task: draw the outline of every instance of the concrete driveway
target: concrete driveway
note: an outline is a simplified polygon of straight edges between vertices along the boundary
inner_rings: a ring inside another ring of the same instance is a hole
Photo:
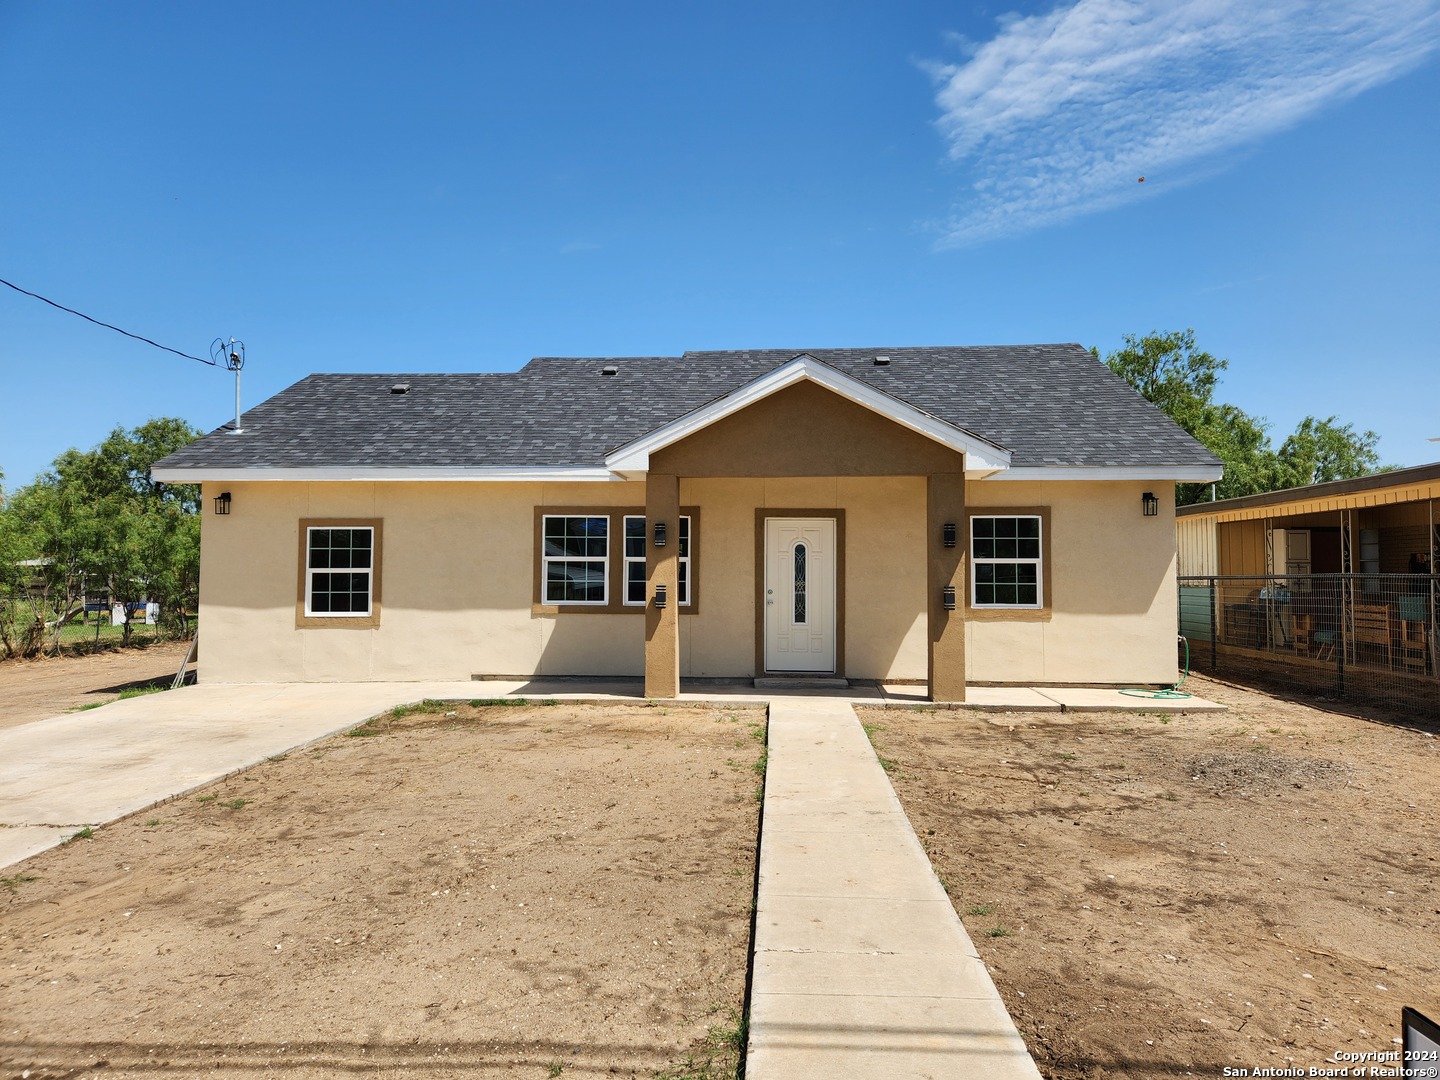
[[[110,822],[282,753],[351,727],[395,705],[429,696],[474,697],[475,684],[461,683],[276,684],[197,686],[118,701],[98,708],[0,730],[0,868],[59,844],[80,828]]]

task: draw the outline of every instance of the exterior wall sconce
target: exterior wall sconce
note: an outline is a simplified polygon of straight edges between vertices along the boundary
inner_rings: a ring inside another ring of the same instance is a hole
[[[952,585],[946,585],[942,591],[942,599],[943,609],[947,611],[954,611],[956,608],[956,588]]]
[[[1159,501],[1157,497],[1151,492],[1145,492],[1142,496],[1142,510],[1143,516],[1158,516]]]
[[[231,511],[232,497],[230,492],[223,492],[214,499],[214,513],[219,516],[229,515]]]
[[[942,535],[942,540],[944,548],[952,548],[956,547],[957,541],[957,525],[953,522],[947,522],[943,524]]]
[[[667,545],[667,526],[665,522],[661,521],[657,521],[654,526],[654,546],[661,549]]]
[[[653,601],[654,607],[658,610],[664,610],[667,606],[667,587],[664,585],[657,585]]]

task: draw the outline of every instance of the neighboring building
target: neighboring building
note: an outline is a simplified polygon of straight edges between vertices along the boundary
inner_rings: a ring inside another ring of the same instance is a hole
[[[675,357],[533,360],[516,374],[311,375],[243,416],[241,434],[222,428],[155,465],[157,480],[204,484],[200,609],[206,637],[199,676],[206,681],[467,679],[473,676],[644,675],[648,696],[674,696],[681,680],[814,672],[865,680],[928,681],[933,699],[963,700],[967,683],[1172,683],[1177,676],[1173,482],[1218,479],[1220,462],[1077,344],[1004,347],[701,352]]]
[[[1177,511],[1178,572],[1183,576],[1212,576],[1326,574],[1404,574],[1417,572],[1416,556],[1433,568],[1440,541],[1440,462],[1363,477],[1186,506]]]
[[[1213,669],[1240,670],[1236,665],[1263,654],[1284,664],[1287,678],[1310,677],[1313,685],[1330,685],[1320,668],[1335,668],[1334,688],[1339,692],[1354,690],[1356,672],[1382,673],[1385,678],[1368,686],[1368,692],[1415,693],[1401,678],[1436,680],[1435,644],[1440,623],[1440,581],[1433,573],[1440,547],[1440,463],[1179,508],[1176,519],[1181,602],[1180,632],[1193,642],[1210,642]]]

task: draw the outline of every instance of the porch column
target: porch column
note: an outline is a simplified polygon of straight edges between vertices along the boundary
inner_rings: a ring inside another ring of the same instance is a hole
[[[678,572],[679,529],[679,476],[650,473],[646,480],[646,561],[647,583],[646,613],[645,696],[649,698],[673,698],[679,695]],[[654,544],[655,528],[660,522],[666,526],[667,542],[663,548]],[[666,602],[664,609],[656,607],[655,599],[661,586],[665,591]]]
[[[930,701],[963,701],[967,698],[964,643],[965,565],[968,548],[968,522],[965,515],[965,478],[963,472],[930,474],[927,479],[927,525],[926,529],[928,624],[928,677]],[[944,525],[954,523],[956,531],[956,545],[952,549],[943,546]],[[955,589],[956,611],[945,611],[944,592],[947,585]]]

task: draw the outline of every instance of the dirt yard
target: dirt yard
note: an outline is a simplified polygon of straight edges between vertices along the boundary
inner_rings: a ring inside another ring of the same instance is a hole
[[[412,713],[280,758],[9,868],[0,891],[0,1076],[41,1078],[187,1076],[585,1077],[733,1075],[736,1023],[744,992],[752,902],[762,710],[511,705]]]
[[[72,655],[0,662],[0,729],[56,715],[88,705],[105,703],[115,699],[125,687],[175,675],[189,646],[189,641],[169,641],[140,648],[119,649],[84,655]]]
[[[1434,723],[1342,715],[1195,678],[1188,689],[1232,707],[1227,714],[1163,715],[862,711],[907,812],[1045,1076],[1053,1080],[1221,1076],[1224,1068],[1318,1067],[1338,1051],[1394,1051],[1403,1004],[1440,1018],[1440,744]]]

